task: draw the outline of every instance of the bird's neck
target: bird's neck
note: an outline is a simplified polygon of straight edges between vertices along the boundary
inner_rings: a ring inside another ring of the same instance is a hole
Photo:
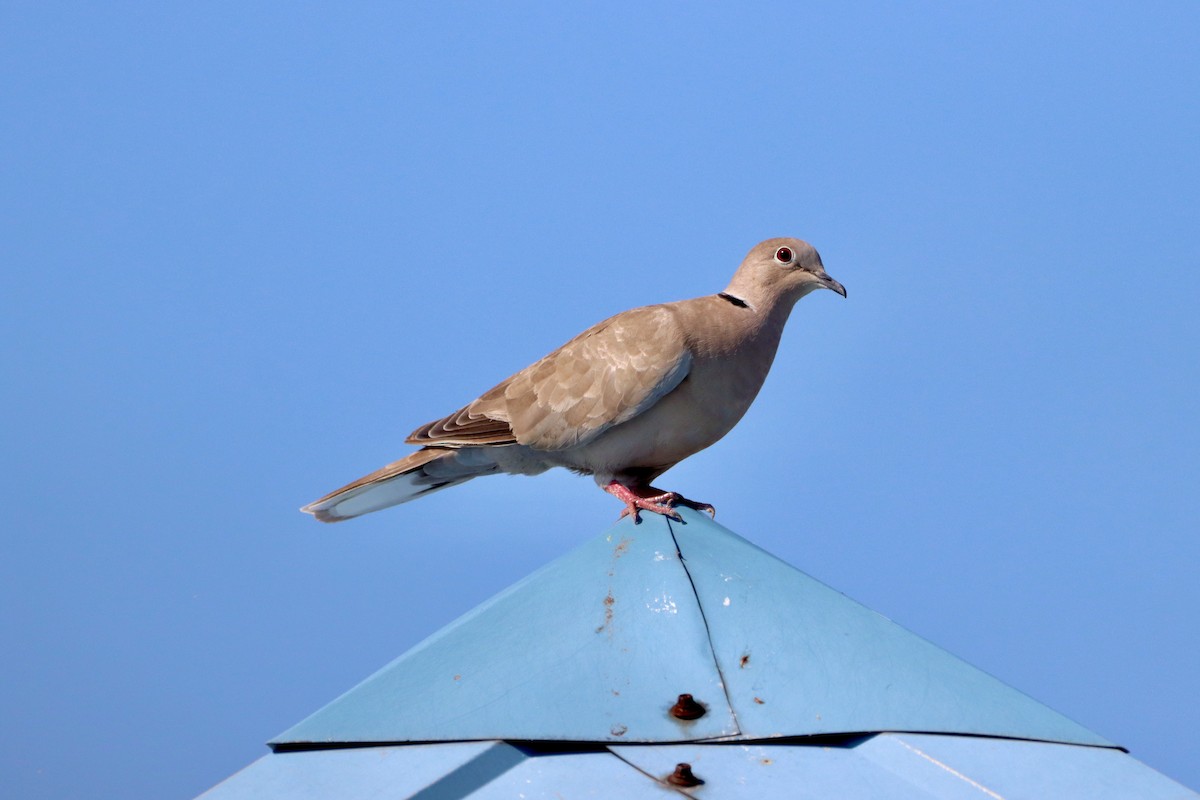
[[[738,362],[753,371],[761,367],[768,368],[780,340],[783,330],[795,301],[787,298],[774,299],[770,298],[743,297],[736,292],[736,287],[732,286],[717,295],[679,309],[685,313],[695,316],[694,329],[707,331],[703,339],[691,345],[696,352],[717,357],[737,356],[745,362]],[[720,311],[711,304],[714,299],[726,307]],[[750,364],[763,359],[766,364],[757,366]],[[753,356],[747,360],[747,352]]]
[[[752,286],[739,286],[736,281],[717,296],[742,309],[753,316],[755,326],[767,330],[781,331],[796,303],[807,291],[784,293],[762,291]]]

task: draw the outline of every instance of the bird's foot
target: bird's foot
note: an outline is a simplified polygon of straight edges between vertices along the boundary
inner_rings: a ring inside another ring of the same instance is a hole
[[[676,506],[684,506],[695,510],[707,512],[715,518],[715,508],[709,504],[692,501],[675,492],[664,492],[653,487],[629,487],[614,480],[604,487],[605,491],[625,502],[626,506],[617,519],[622,519],[627,516],[632,516],[635,524],[640,524],[640,511],[644,510],[658,513],[681,522],[681,517],[675,509]]]
[[[709,513],[712,518],[715,519],[715,508],[710,504],[694,501],[674,492],[670,492],[660,496],[667,498],[665,502],[670,506],[683,506],[698,511]]]

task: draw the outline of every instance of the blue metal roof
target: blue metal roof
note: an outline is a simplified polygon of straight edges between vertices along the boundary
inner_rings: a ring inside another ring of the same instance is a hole
[[[468,613],[272,742],[277,745],[505,740],[641,743],[748,740],[886,731],[983,735],[1100,746],[1111,743],[768,554],[703,515],[684,510],[685,525],[648,513],[637,527],[627,519]],[[706,710],[698,720],[679,720],[669,711],[683,693],[691,694]]]
[[[686,525],[649,514],[640,527],[625,521],[488,601],[276,739],[274,751],[201,796],[205,800],[325,800],[329,798],[390,797],[429,800],[586,797],[637,800],[665,797],[934,800],[1034,797],[1062,800],[1200,800],[1199,796],[1142,764],[1103,739],[774,558],[704,516],[685,511]],[[704,715],[682,720],[671,712],[683,692],[694,695]]]
[[[661,800],[672,797],[874,800],[969,800],[1035,798],[1062,800],[1196,800],[1199,796],[1116,749],[981,737],[894,733],[862,737],[839,743],[802,744],[730,743],[695,743],[668,745],[614,745],[556,751],[503,742],[441,743],[272,753],[201,796],[201,800],[322,800],[369,797],[426,800],[509,798],[621,798],[625,800]],[[689,764],[694,778],[705,782],[694,787],[674,786],[667,781],[681,763]]]

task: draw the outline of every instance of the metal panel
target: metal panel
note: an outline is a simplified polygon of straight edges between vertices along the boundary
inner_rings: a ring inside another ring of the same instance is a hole
[[[526,757],[515,748],[499,741],[424,745],[355,748],[275,753],[260,759],[202,795],[197,800],[332,800],[336,798],[374,798],[381,800],[409,798],[451,776],[466,776],[467,793],[497,778]]]
[[[790,800],[987,800],[1129,800],[1200,800],[1200,796],[1116,749],[980,737],[909,734],[881,734],[857,739],[843,746],[827,744],[702,743],[610,746],[610,751],[556,752],[494,742],[407,745],[276,753],[266,756],[203,795],[199,800],[331,800],[357,798],[432,800],[537,798],[621,798],[625,800],[659,800],[689,794],[702,798],[786,798]],[[664,780],[683,762],[705,783],[691,788],[669,786]]]
[[[855,750],[865,759],[906,776],[913,782],[931,780],[932,774],[946,775],[977,790],[973,797],[1016,798],[1077,798],[1089,800],[1186,800],[1200,796],[1119,750],[1108,748],[976,737],[909,734],[886,734],[874,738]]]
[[[484,800],[588,798],[634,800],[668,800],[681,794],[648,776],[606,750],[587,752],[530,752],[501,742],[477,742],[352,748],[275,753],[261,759],[202,795],[198,800],[328,800],[372,798],[376,800],[461,800]]]
[[[683,800],[680,792],[654,779],[607,751],[587,753],[545,754],[527,759],[505,774],[469,795],[470,800],[583,800]],[[414,797],[413,800],[449,800],[453,795],[430,795]]]
[[[770,555],[700,513],[684,511],[687,524],[671,524],[699,598],[742,738],[758,738],[852,732],[903,731],[980,734],[1112,746],[1103,738]]]
[[[649,513],[641,526],[625,521],[475,609],[274,741],[278,743],[396,742],[495,739],[612,742],[673,742],[732,736],[745,739],[882,731],[963,733],[1102,745],[1111,743],[773,557],[699,513],[684,510],[688,524],[672,523]],[[702,701],[708,713],[691,722],[674,719],[667,710],[686,691]]]
[[[705,782],[690,792],[701,798],[748,798],[800,800],[924,800],[984,800],[980,795],[961,792],[951,781],[945,784],[953,793],[933,794],[928,786],[915,785],[894,772],[864,760],[850,747],[741,744],[693,744],[638,747],[614,745],[613,752],[650,775],[669,776],[680,762],[689,764],[695,777]]]
[[[273,744],[511,739],[586,741],[676,741],[729,735],[735,731],[692,586],[678,559],[669,529],[663,517],[649,513],[641,526],[626,521],[509,588],[422,643],[338,699],[277,738]],[[667,713],[681,693],[690,693],[709,707],[704,718],[685,723]]]
[[[706,798],[773,798],[861,800],[884,798],[891,800],[1046,800],[1186,800],[1200,797],[1119,750],[1108,748],[980,737],[908,734],[882,734],[855,741],[851,746],[810,745],[702,744],[612,747],[613,752],[651,775],[669,775],[678,762],[689,763],[695,776],[706,782],[693,793]]]

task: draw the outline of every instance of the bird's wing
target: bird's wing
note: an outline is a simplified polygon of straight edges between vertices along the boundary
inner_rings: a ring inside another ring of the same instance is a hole
[[[675,311],[667,304],[629,310],[597,324],[539,361],[506,380],[463,409],[414,431],[406,441],[412,444],[449,447],[519,444],[542,450],[559,450],[587,443],[606,430],[641,414],[680,384],[688,374],[692,360]]]

